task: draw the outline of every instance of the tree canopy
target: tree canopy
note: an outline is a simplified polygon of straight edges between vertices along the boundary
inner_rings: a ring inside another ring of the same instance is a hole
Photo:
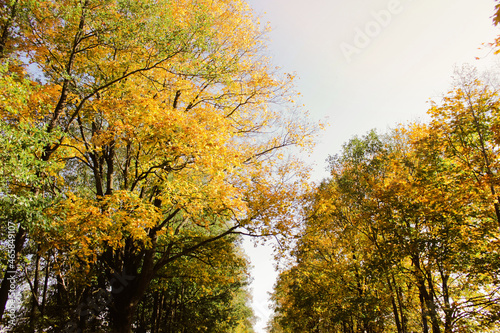
[[[308,188],[306,167],[285,148],[310,149],[317,126],[309,123],[304,112],[294,104],[293,75],[281,75],[264,55],[264,30],[244,0],[125,1],[117,0],[9,1],[0,1],[0,32],[1,83],[0,102],[1,129],[5,136],[1,141],[1,199],[3,224],[16,223],[16,256],[25,273],[15,283],[25,289],[23,299],[27,309],[17,324],[20,330],[59,330],[128,332],[143,329],[148,317],[158,316],[148,329],[169,333],[178,317],[162,317],[175,311],[210,312],[214,320],[203,324],[212,332],[248,329],[250,317],[246,307],[246,264],[236,247],[238,234],[284,237],[295,227],[303,194]],[[212,280],[190,275],[195,268],[199,274],[217,274],[221,280]],[[0,294],[10,288],[12,276],[6,273]],[[96,315],[89,315],[89,304],[98,303]],[[194,298],[204,306],[188,306]],[[209,288],[218,297],[206,297]],[[153,299],[153,309],[143,300]],[[7,293],[0,304],[5,310]],[[187,326],[176,331],[193,331]]]
[[[496,88],[482,82],[475,71],[466,67],[457,74],[455,88],[439,103],[433,103],[429,111],[432,120],[428,124],[420,123],[399,126],[383,136],[373,131],[362,137],[355,137],[343,146],[342,152],[329,158],[331,174],[310,196],[301,237],[292,255],[296,264],[281,273],[274,292],[275,314],[271,327],[274,332],[415,332],[495,332],[498,328],[498,306],[500,299],[499,264],[498,166],[498,97]]]

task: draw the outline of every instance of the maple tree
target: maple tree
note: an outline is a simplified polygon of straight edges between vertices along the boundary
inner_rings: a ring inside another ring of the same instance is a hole
[[[296,202],[307,188],[307,172],[300,162],[288,156],[284,148],[291,146],[310,147],[315,127],[309,124],[293,104],[292,76],[278,77],[261,51],[264,47],[262,29],[246,4],[238,0],[204,1],[157,1],[66,0],[62,1],[8,1],[1,4],[2,22],[1,53],[6,69],[2,78],[25,77],[30,87],[22,104],[9,94],[0,110],[2,121],[11,124],[26,123],[40,131],[39,148],[32,155],[37,163],[52,163],[57,166],[52,172],[34,174],[50,183],[32,190],[52,202],[42,210],[46,222],[29,230],[29,283],[31,291],[31,331],[47,312],[51,296],[55,301],[54,308],[76,311],[87,296],[102,290],[111,290],[109,302],[101,309],[108,314],[113,332],[130,332],[136,321],[136,309],[158,275],[176,262],[233,234],[246,233],[284,237],[295,226],[297,213]],[[83,314],[76,322],[76,329],[86,329]],[[62,315],[56,326],[62,329],[64,319]]]

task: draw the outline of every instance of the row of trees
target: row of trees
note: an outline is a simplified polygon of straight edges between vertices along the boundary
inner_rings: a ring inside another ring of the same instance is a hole
[[[331,177],[323,181],[310,196],[305,207],[306,212],[303,229],[291,254],[292,265],[280,273],[273,296],[275,313],[269,324],[270,332],[340,332],[345,333],[408,332],[498,332],[500,318],[500,91],[491,74],[482,80],[475,69],[465,66],[456,75],[453,89],[438,103],[433,103],[428,113],[431,119],[428,123],[401,125],[383,136],[372,131],[362,137],[355,137],[343,146],[341,154],[329,157]],[[493,22],[500,25],[500,3]],[[499,48],[500,38],[491,46]]]
[[[429,112],[432,118],[430,123],[401,126],[383,136],[373,131],[362,137],[355,137],[343,146],[342,154],[329,157],[331,177],[323,182],[311,197],[303,232],[293,253],[296,264],[281,273],[274,294],[276,315],[271,323],[271,332],[479,332],[495,332],[499,330],[500,310],[500,213],[499,208],[500,164],[500,103],[498,91],[478,80],[473,70],[465,68],[458,77],[456,89],[446,96],[442,104],[434,104]]]
[[[146,0],[0,0],[0,210],[3,280],[0,290],[0,317],[5,327],[22,332],[198,332],[251,332],[251,312],[247,305],[248,265],[239,247],[240,234],[285,237],[294,228],[300,199],[307,188],[307,173],[301,163],[288,155],[286,148],[294,145],[309,149],[315,129],[293,104],[292,76],[279,77],[262,54],[264,31],[243,0]],[[11,290],[22,293],[17,313],[4,311],[13,300]]]

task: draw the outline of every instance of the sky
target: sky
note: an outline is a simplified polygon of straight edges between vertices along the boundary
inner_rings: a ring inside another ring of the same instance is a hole
[[[272,31],[265,36],[268,40],[268,53],[274,65],[279,66],[283,72],[297,74],[295,89],[301,93],[300,102],[314,121],[328,121],[329,125],[321,134],[314,151],[308,158],[308,162],[314,165],[312,180],[317,181],[328,176],[325,161],[327,157],[340,152],[342,144],[355,135],[362,135],[374,128],[383,133],[398,124],[413,121],[426,121],[430,98],[438,103],[444,94],[451,89],[454,69],[468,63],[482,70],[499,67],[497,58],[486,44],[493,42],[500,32],[492,23],[495,0],[246,0],[262,23],[269,22]],[[269,308],[269,296],[277,275],[269,247],[254,247],[247,241],[245,247],[253,266],[253,306],[258,319],[255,328],[257,333],[262,333],[272,312]]]

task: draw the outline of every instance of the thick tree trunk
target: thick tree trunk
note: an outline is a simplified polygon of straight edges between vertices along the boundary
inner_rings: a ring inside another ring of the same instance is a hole
[[[125,248],[116,253],[112,250],[106,251],[103,255],[103,262],[116,263],[114,272],[108,272],[107,277],[112,287],[110,309],[111,323],[114,333],[130,333],[137,308],[156,272],[170,262],[174,261],[210,243],[218,240],[234,232],[239,226],[235,226],[218,235],[200,242],[193,246],[173,255],[169,256],[167,252],[161,259],[154,262],[154,251],[156,238],[155,231],[151,232],[150,237],[153,245],[151,249],[140,252],[133,244],[130,239],[126,243]],[[177,214],[178,209],[173,214],[164,221],[163,225]],[[121,270],[121,273],[116,273]]]
[[[152,262],[153,251],[146,251],[141,265],[140,274],[137,265],[132,264],[129,267],[125,266],[122,273],[114,273],[108,277],[112,288],[111,295],[110,313],[112,328],[114,333],[131,333],[136,311],[140,302],[144,295],[154,275],[153,260]],[[130,260],[134,262],[136,258]]]
[[[118,311],[111,311],[111,317],[113,325],[112,333],[132,333],[132,329],[133,319],[135,311],[135,307],[130,305],[126,306],[117,308]]]
[[[111,323],[113,328],[112,333],[132,333],[132,326],[136,310],[141,297],[133,287],[122,286],[117,289],[113,286],[112,295],[112,304],[110,308]],[[123,287],[123,289],[119,288]]]

